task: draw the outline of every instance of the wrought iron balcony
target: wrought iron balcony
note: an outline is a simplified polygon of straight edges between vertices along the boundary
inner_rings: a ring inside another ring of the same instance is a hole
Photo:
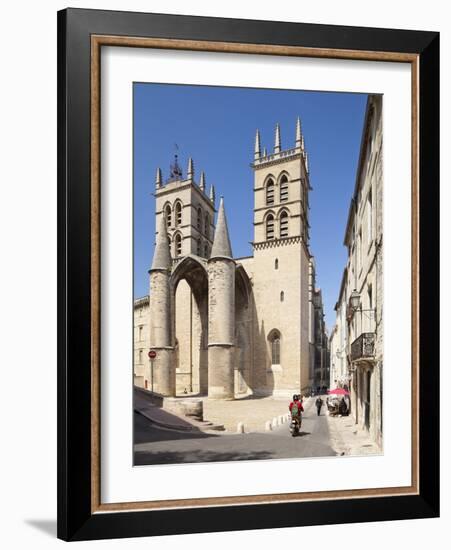
[[[354,361],[362,359],[369,359],[374,357],[375,347],[375,333],[362,333],[357,339],[352,342],[351,347],[351,361]]]

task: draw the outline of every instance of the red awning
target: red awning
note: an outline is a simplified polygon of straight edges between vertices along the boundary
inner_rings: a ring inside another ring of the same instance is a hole
[[[346,390],[342,388],[336,388],[336,389],[328,391],[328,394],[333,395],[349,395],[349,392]]]

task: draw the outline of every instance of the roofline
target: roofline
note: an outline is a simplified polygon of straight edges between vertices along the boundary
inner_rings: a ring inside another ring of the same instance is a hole
[[[348,270],[346,266],[343,271],[340,287],[339,296],[338,295],[337,306],[340,301],[341,301],[343,293],[345,287],[345,283],[347,279],[347,274]]]
[[[355,210],[356,201],[361,179],[363,166],[364,152],[366,152],[367,144],[367,138],[370,120],[369,118],[370,106],[375,96],[380,94],[369,94],[367,98],[364,121],[361,138],[359,156],[353,193],[349,209],[345,232],[344,238],[343,242],[344,246],[348,246],[348,236]]]
[[[142,305],[150,304],[150,297],[149,295],[145,295],[145,296],[138,298],[134,299],[134,308],[143,306]]]

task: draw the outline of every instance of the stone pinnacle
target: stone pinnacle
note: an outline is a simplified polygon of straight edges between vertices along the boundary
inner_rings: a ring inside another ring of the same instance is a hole
[[[223,197],[221,197],[219,206],[218,215],[213,244],[211,252],[210,258],[217,257],[233,258],[230,240],[228,230]]]
[[[165,216],[161,213],[159,226],[157,235],[156,240],[156,244],[152,263],[151,270],[162,269],[171,269],[172,261],[169,246],[168,237]]]

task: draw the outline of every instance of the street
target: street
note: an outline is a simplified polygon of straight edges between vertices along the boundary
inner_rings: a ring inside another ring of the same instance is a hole
[[[324,408],[321,416],[317,416],[315,407],[309,406],[304,414],[300,435],[296,437],[291,436],[287,422],[270,432],[258,432],[242,434],[224,433],[183,432],[158,428],[142,415],[135,413],[134,418],[135,426],[134,465],[209,462],[239,460],[248,460],[335,456],[336,454],[331,447],[329,430]]]

